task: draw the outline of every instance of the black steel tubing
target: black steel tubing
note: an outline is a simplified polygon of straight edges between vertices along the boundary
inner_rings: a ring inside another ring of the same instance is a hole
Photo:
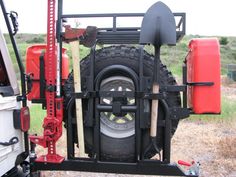
[[[108,13],[106,14],[64,14],[60,17],[65,18],[84,18],[99,17],[97,18],[102,17],[139,17],[139,16],[141,17],[145,15],[145,13]],[[174,16],[178,16],[185,17],[185,13],[174,13],[173,12]]]
[[[135,105],[122,105],[121,107],[121,111],[124,112],[136,112],[137,110],[137,106]],[[112,105],[103,105],[99,104],[98,103],[97,108],[100,112],[112,112],[113,110]]]
[[[112,20],[112,27],[110,28],[98,28],[98,33],[97,40],[98,38],[98,43],[107,44],[138,44],[139,42],[139,37],[140,27],[129,27],[117,28],[117,18],[122,17],[143,17],[145,13],[110,13],[106,14],[65,14],[61,15],[61,18],[111,18]],[[175,17],[176,16],[181,17],[181,18],[176,27],[177,39],[178,42],[184,35],[186,30],[186,24],[185,13],[173,13]],[[120,36],[117,38],[118,33],[116,33],[121,31],[121,29],[124,33],[122,37]],[[111,33],[107,35],[106,32],[113,32],[114,34]],[[104,38],[105,34],[108,38],[106,39]],[[180,29],[182,25],[182,30],[180,30]],[[133,33],[128,33],[131,32]]]
[[[139,36],[139,33],[141,32],[137,31],[115,31],[117,32],[111,31],[107,31],[105,32],[98,32],[101,33],[99,34],[104,33],[104,37],[103,35],[104,39],[106,35],[116,35],[120,37],[128,35],[127,36],[133,35],[134,36]]]
[[[137,163],[122,163],[93,161],[89,160],[82,159],[80,160],[66,160],[61,163],[62,164],[40,163],[36,162],[32,165],[33,169],[32,168],[33,171],[40,170],[52,171],[56,170],[65,171],[83,171],[87,172],[87,171],[100,173],[110,173],[129,174],[150,175],[171,176],[178,176],[199,177],[196,175],[188,175],[183,172],[176,164],[165,164],[155,161],[144,161]]]
[[[96,46],[96,42],[92,48],[91,47],[90,54],[90,71],[89,82],[87,83],[88,91],[93,92],[94,92],[94,80],[95,66],[94,68],[95,64],[95,58]],[[92,96],[90,99],[89,97],[88,104],[88,117],[86,118],[85,125],[89,127],[92,127],[93,126],[94,110],[94,100],[95,100]]]
[[[100,161],[100,155],[101,157],[100,152],[101,147],[100,144],[101,144],[100,137],[100,113],[98,109],[95,109],[95,118],[94,133],[94,144],[96,156],[95,156],[97,161]],[[99,98],[96,98],[95,101],[95,105],[98,105],[99,103]]]
[[[59,68],[57,69],[61,70],[58,72],[60,73],[59,77],[60,91],[62,88],[61,89],[62,83],[62,41],[61,37],[62,38],[61,34],[62,28],[62,20],[61,16],[63,12],[63,2],[62,0],[58,0],[58,9],[56,10],[58,10],[57,14],[58,12],[57,22],[56,33],[57,43],[59,44],[58,48],[59,46]],[[60,92],[60,97],[61,95],[61,90]]]
[[[100,18],[101,17],[112,17],[110,18],[114,17],[112,18],[119,17],[133,17],[142,16],[140,17],[144,16],[144,13],[109,13],[105,14],[64,14],[63,13],[62,18],[89,18],[94,17],[92,18],[96,17]]]
[[[144,119],[144,100],[139,98],[137,100],[137,104],[139,108],[138,109],[136,115],[135,127],[135,131],[136,137],[135,135],[136,147],[136,160],[142,160],[143,155],[142,154],[141,148],[142,140],[141,123],[141,119]],[[144,46],[142,45],[140,46],[139,47],[140,54],[139,61],[139,86],[138,90],[139,92],[143,92],[143,64],[144,50]]]
[[[73,134],[72,118],[72,109],[75,102],[75,99],[72,97],[69,102],[67,109],[68,112],[67,117],[67,130],[66,128],[67,132],[67,158],[69,159],[73,159],[75,154],[74,149]]]
[[[183,107],[186,108],[187,108],[187,68],[186,63],[183,63],[182,70],[182,78],[183,82],[182,80],[184,86],[185,86],[186,89],[183,93],[183,97],[182,95],[183,101]]]
[[[168,105],[165,100],[160,100],[160,101],[162,104],[164,108],[165,116],[165,125],[164,142],[163,157],[163,161],[166,163],[170,163],[170,152],[171,148],[170,150],[171,144],[171,128],[170,111]]]

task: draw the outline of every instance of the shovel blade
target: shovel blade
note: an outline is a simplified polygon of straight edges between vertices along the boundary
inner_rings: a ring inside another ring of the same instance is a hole
[[[163,3],[159,1],[150,7],[144,16],[142,23],[140,35],[140,44],[152,44],[159,47],[164,44],[171,45],[175,45],[176,43],[176,28],[175,19],[173,14],[169,7],[167,6]]]

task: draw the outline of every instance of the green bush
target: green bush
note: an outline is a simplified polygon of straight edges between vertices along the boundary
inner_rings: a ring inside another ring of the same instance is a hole
[[[26,39],[26,43],[31,43],[29,44],[36,43],[44,43],[45,42],[43,37],[39,36],[41,37],[35,37],[31,39],[27,40]]]
[[[221,37],[219,42],[220,42],[221,45],[227,45],[229,42],[227,37]]]

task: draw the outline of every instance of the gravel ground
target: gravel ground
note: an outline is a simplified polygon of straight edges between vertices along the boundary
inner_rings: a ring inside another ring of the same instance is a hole
[[[200,177],[236,177],[236,124],[235,122],[231,124],[222,122],[212,123],[214,122],[193,121],[185,120],[181,121],[172,141],[172,161],[176,162],[181,159],[188,162],[195,161],[200,162],[201,165],[200,170]],[[48,177],[46,176],[55,177],[62,177],[66,176],[71,177],[137,177],[141,175],[130,175],[112,174],[96,173],[74,172],[43,172],[41,176]],[[64,146],[62,141],[58,146]],[[60,152],[65,153],[65,150]]]

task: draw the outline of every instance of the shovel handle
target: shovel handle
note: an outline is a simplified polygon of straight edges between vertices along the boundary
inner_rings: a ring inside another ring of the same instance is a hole
[[[158,113],[158,100],[152,100],[152,107],[151,111],[152,109],[151,116],[151,123],[150,136],[152,137],[156,137],[157,133],[157,129]],[[156,83],[154,83],[153,86],[152,91],[154,94],[158,94],[159,92],[159,85]]]

